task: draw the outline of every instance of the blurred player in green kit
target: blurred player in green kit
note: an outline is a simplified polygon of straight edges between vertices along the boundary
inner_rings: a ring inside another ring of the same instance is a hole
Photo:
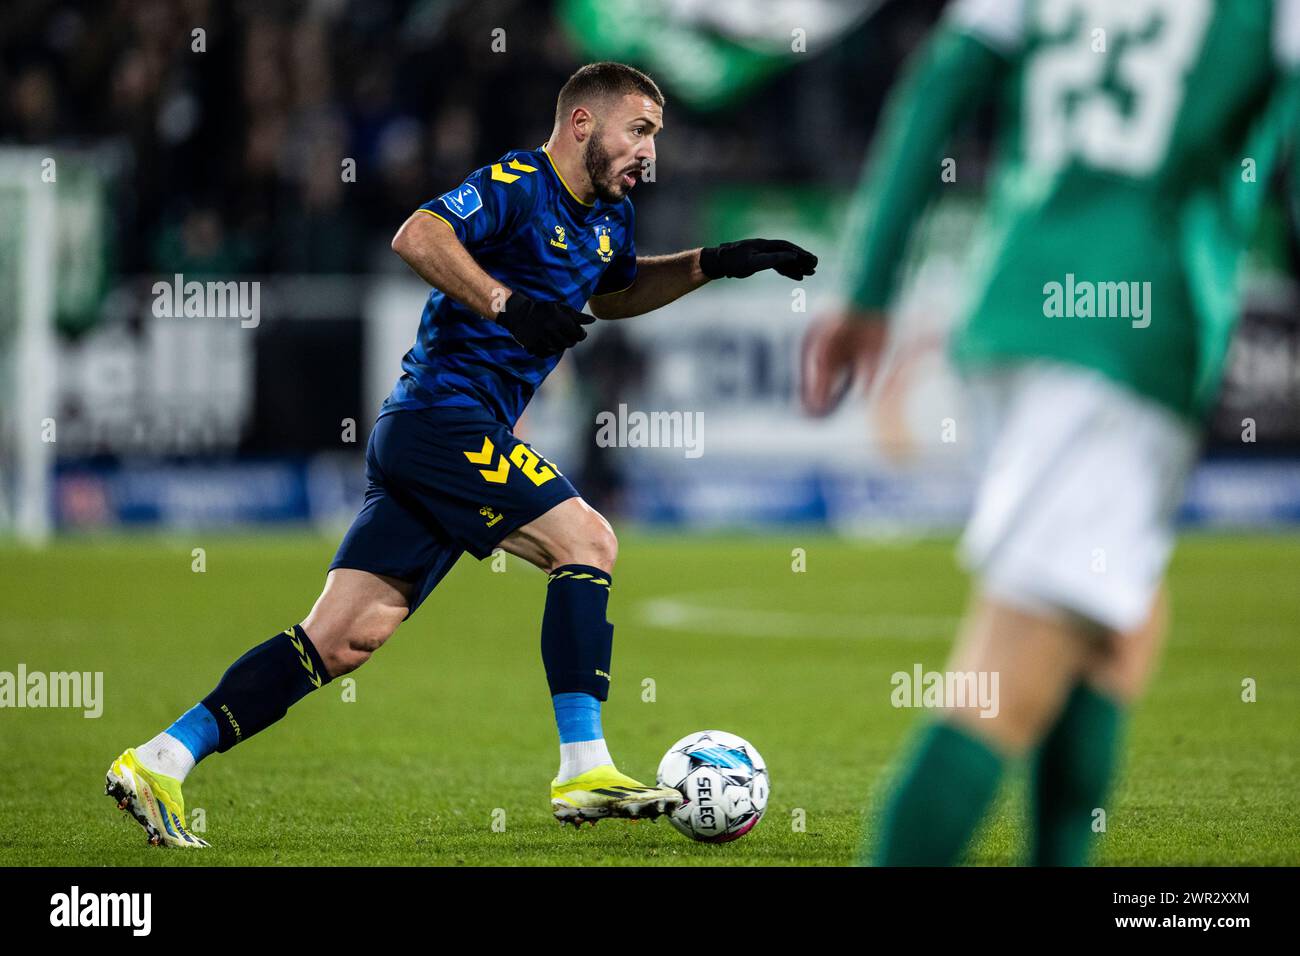
[[[958,862],[994,798],[1008,762],[1026,757],[1032,763],[1030,861],[1037,865],[1083,865],[1098,838],[1093,829],[1117,765],[1124,715],[1145,688],[1166,630],[1161,584],[1174,540],[1173,518],[1218,386],[1237,311],[1236,270],[1279,149],[1297,119],[1300,2],[1278,0],[956,0],[891,101],[858,196],[846,249],[852,275],[844,306],[812,328],[804,345],[803,402],[814,416],[831,411],[855,375],[871,378],[886,342],[886,315],[911,230],[940,186],[944,147],[955,126],[987,97],[998,101],[999,148],[969,296],[950,345],[971,392],[972,422],[985,437],[983,473],[960,549],[976,587],[948,669],[999,674],[998,715],[982,718],[977,707],[949,707],[922,728],[891,787],[878,825],[865,841],[863,861],[886,865],[944,865]]]

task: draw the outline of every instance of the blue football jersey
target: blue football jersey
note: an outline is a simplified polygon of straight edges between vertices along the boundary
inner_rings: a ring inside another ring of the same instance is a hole
[[[506,286],[538,301],[559,301],[581,311],[591,296],[621,291],[635,280],[634,213],[631,201],[584,203],[569,189],[545,149],[509,151],[496,162],[473,172],[457,187],[419,208],[449,226],[481,268]],[[441,406],[484,406],[502,423],[512,427],[538,387],[558,362],[559,356],[540,358],[527,353],[500,324],[479,315],[434,288],[424,307],[416,342],[402,360],[403,373],[381,410],[381,415],[397,410]]]

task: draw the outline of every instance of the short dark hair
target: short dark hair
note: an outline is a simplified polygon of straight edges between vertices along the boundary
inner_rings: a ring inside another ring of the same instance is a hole
[[[556,117],[557,124],[567,117],[575,107],[586,101],[630,94],[643,94],[656,103],[661,109],[664,105],[664,97],[658,86],[648,75],[626,64],[606,61],[584,65],[566,81],[557,98]]]

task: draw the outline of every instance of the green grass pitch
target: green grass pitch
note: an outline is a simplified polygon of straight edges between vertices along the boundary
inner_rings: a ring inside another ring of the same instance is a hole
[[[547,786],[556,768],[556,738],[537,645],[545,578],[512,558],[502,573],[466,557],[423,607],[355,677],[354,702],[338,680],[293,708],[285,722],[199,767],[186,784],[187,806],[203,809],[212,850],[189,854],[152,848],[103,793],[103,774],[116,753],[149,738],[208,691],[235,656],[306,614],[336,541],[311,535],[262,537],[127,537],[61,542],[42,552],[0,547],[0,671],[103,671],[105,703],[98,720],[64,709],[0,709],[0,865],[652,864],[841,865],[852,860],[866,807],[921,713],[890,706],[892,672],[942,668],[967,589],[947,541],[858,543],[810,533],[695,538],[625,532],[611,602],[615,631],[614,686],[604,714],[607,737],[620,768],[646,780],[666,747],[689,731],[724,728],[752,740],[769,763],[773,789],[767,816],[749,836],[726,846],[693,845],[665,824],[605,822],[575,833],[550,818]],[[1161,670],[1130,726],[1128,753],[1096,860],[1105,864],[1300,864],[1300,537],[1190,535],[1181,540],[1170,576],[1174,630]],[[975,842],[970,860],[982,864],[1016,863],[1023,843],[1024,779],[1009,778],[995,817]],[[191,571],[193,547],[206,549],[206,572]],[[806,572],[791,571],[793,548],[806,549]],[[1258,702],[1242,702],[1244,679],[1256,681]]]

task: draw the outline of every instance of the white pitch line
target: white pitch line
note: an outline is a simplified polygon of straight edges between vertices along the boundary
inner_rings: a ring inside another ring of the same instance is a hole
[[[953,637],[960,620],[957,616],[935,615],[830,612],[821,611],[799,612],[754,608],[751,603],[758,592],[744,589],[693,593],[651,599],[640,602],[635,609],[641,624],[660,629],[751,637],[850,639],[923,639]]]

